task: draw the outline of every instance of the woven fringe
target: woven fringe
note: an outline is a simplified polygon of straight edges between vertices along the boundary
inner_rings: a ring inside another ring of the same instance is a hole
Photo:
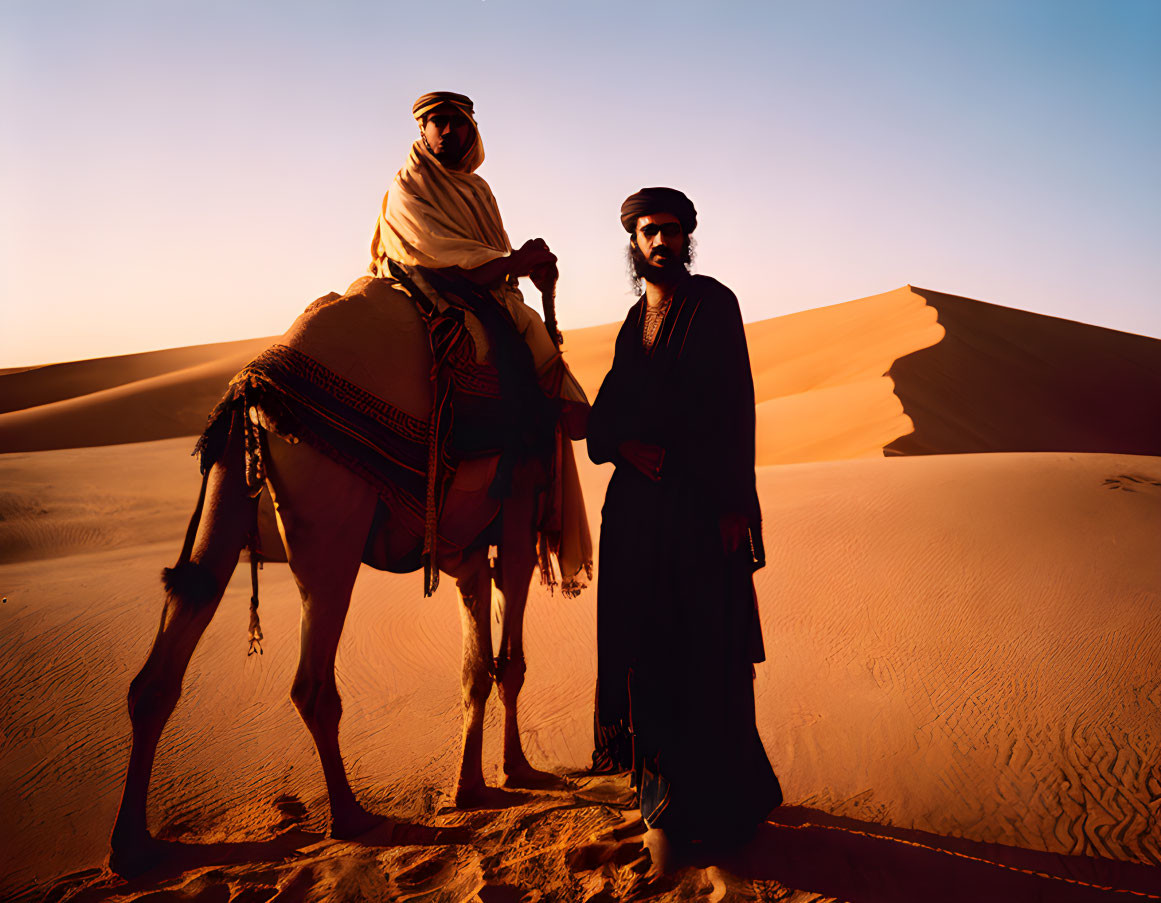
[[[261,644],[263,637],[258,612],[258,572],[260,564],[252,546],[251,548],[250,563],[252,590],[250,609],[250,619],[248,628],[249,634],[249,647],[247,657],[256,653],[260,655],[264,654]]]
[[[438,587],[439,577],[438,561],[436,556],[438,517],[436,494],[438,467],[437,439],[438,435],[437,422],[439,403],[438,393],[432,393],[435,395],[429,431],[424,544],[422,556],[424,571],[424,595],[429,598]]]

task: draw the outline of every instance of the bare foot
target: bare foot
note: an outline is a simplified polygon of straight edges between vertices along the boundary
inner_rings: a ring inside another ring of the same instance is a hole
[[[160,865],[164,861],[165,843],[157,840],[147,831],[142,834],[130,837],[115,831],[110,842],[110,853],[108,859],[108,865],[111,871],[124,878],[132,878],[144,873]]]
[[[651,875],[670,876],[689,864],[682,848],[672,843],[665,831],[654,828],[646,831],[644,838],[644,844],[648,851],[652,862]]]
[[[569,781],[554,773],[538,770],[525,762],[520,765],[505,769],[505,777],[503,783],[505,787],[528,789],[553,790],[567,790],[573,788]]]

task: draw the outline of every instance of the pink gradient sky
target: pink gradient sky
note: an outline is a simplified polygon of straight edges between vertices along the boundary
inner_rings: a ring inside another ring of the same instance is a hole
[[[5,128],[0,135],[0,368],[280,333],[309,301],[362,275],[380,199],[415,135],[410,103],[428,89],[454,89],[474,97],[488,158],[480,172],[492,184],[513,242],[543,235],[562,259],[558,314],[565,328],[619,320],[630,302],[617,209],[625,196],[643,185],[668,184],[686,190],[700,210],[696,267],[735,288],[749,321],[847,300],[910,284],[1148,335],[1161,337],[1161,4],[1154,2],[932,2],[572,3],[442,0],[425,3],[42,2],[6,4],[0,12],[0,79]]]

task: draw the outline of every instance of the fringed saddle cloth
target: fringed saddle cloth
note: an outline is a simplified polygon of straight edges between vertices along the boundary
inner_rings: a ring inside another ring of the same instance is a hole
[[[513,400],[509,382],[478,346],[491,336],[469,309],[435,302],[430,287],[402,272],[392,279],[360,278],[342,297],[332,293],[311,304],[283,338],[235,375],[196,447],[204,475],[222,455],[231,428],[243,430],[247,478],[252,495],[259,496],[264,485],[263,434],[267,430],[290,442],[304,441],[368,481],[380,493],[380,515],[416,536],[413,548],[389,561],[366,559],[377,567],[399,571],[425,568],[425,594],[436,589],[439,558],[462,551],[469,540],[439,527],[449,489],[464,461],[492,461],[490,503],[473,507],[474,543],[496,541],[492,532],[504,493],[505,457],[511,458],[513,421],[538,416]],[[561,499],[574,494],[585,520],[571,447],[558,428],[548,450],[552,477],[541,507],[540,543],[542,580],[556,583],[550,560],[561,556],[562,590],[571,595],[592,572],[585,522],[583,538],[562,541],[562,523],[576,525],[576,511],[562,515]],[[251,553],[270,560],[284,560],[283,551],[268,545]],[[569,488],[561,490],[561,476],[568,477]]]

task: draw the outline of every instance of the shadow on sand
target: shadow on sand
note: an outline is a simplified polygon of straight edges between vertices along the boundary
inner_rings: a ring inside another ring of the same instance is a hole
[[[172,899],[188,899],[189,894],[165,888],[183,877],[205,869],[233,866],[256,866],[289,862],[309,854],[309,848],[329,840],[325,834],[296,829],[292,829],[266,841],[200,843],[169,840],[156,840],[150,854],[156,864],[141,873],[128,878],[120,877],[107,869],[92,869],[70,875],[59,881],[41,897],[42,903],[53,903],[66,899],[71,903],[87,903],[106,900],[111,896],[135,896],[141,894],[172,894]],[[383,824],[356,838],[331,842],[366,848],[418,847],[466,844],[472,840],[472,832],[466,827],[435,828],[405,821],[386,820]]]
[[[926,903],[932,901],[976,903],[980,900],[1058,903],[1122,900],[1161,901],[1161,870],[1138,864],[1081,856],[1069,856],[890,827],[827,814],[802,807],[779,808],[745,851],[721,866],[741,878],[777,881],[785,886],[834,897],[853,903]]]
[[[119,895],[142,893],[198,869],[220,866],[281,862],[296,857],[301,849],[323,839],[323,835],[295,830],[268,841],[201,843],[164,840],[154,841],[157,865],[127,880],[106,869],[93,869],[67,876],[56,883],[42,898],[43,903],[49,903],[66,898],[72,903],[84,903],[91,900],[104,900],[113,892]]]

